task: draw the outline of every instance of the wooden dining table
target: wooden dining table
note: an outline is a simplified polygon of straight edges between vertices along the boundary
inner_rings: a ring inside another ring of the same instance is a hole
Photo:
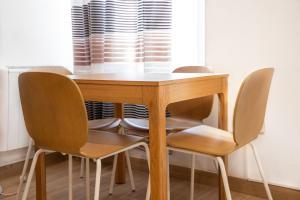
[[[122,104],[126,103],[135,104],[143,104],[149,109],[149,129],[150,165],[151,187],[151,199],[156,200],[167,200],[167,168],[166,121],[166,117],[165,113],[167,105],[176,102],[211,95],[217,94],[219,101],[218,127],[227,131],[227,100],[228,74],[216,73],[127,73],[109,73],[103,74],[90,74],[70,75],[69,78],[74,80],[79,87],[85,100],[117,103],[117,117],[122,117]],[[42,154],[37,162],[36,175],[37,200],[46,200],[45,158]],[[118,183],[125,183],[124,165],[121,159],[118,168]],[[219,178],[219,199],[225,199],[224,191],[221,178]],[[224,157],[225,164],[227,167],[227,158]]]

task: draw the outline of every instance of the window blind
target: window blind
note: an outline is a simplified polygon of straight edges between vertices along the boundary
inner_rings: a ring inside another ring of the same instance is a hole
[[[74,0],[72,11],[73,41],[74,47],[74,63],[75,67],[78,71],[87,69],[88,71],[90,66],[96,66],[114,63],[117,64],[143,63],[142,67],[147,71],[147,67],[153,68],[153,63],[159,64],[157,66],[169,65],[171,60],[171,45],[172,9],[172,0],[92,0],[88,1],[78,0]]]
[[[97,67],[115,69],[106,71],[127,71],[133,65],[145,72],[167,71],[170,66],[171,58],[171,39],[172,17],[172,0],[73,0],[72,13],[73,44],[74,48],[74,59],[75,73],[88,71],[93,73]],[[114,107],[111,103],[97,102],[90,101],[86,103],[89,119],[94,119],[112,117],[114,112]],[[124,107],[125,113],[125,117],[144,118],[148,117],[148,113],[147,108],[141,105],[126,104]]]
[[[108,103],[91,101],[86,101],[85,103],[88,115],[89,120],[106,118],[113,117],[114,115],[114,106],[112,103]],[[131,104],[125,104],[124,109],[124,117],[127,118],[148,118],[148,110],[145,106],[141,105]]]

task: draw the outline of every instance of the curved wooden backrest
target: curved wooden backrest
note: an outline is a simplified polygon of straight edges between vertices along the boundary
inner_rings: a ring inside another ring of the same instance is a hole
[[[213,71],[207,67],[203,66],[185,66],[177,68],[172,72],[175,73],[213,73]]]
[[[29,70],[29,72],[47,72],[59,74],[64,75],[72,75],[72,72],[70,71],[64,67],[60,66],[46,66],[42,67],[35,67]]]
[[[187,119],[201,121],[206,118],[208,117],[211,112],[213,103],[213,96],[206,96],[208,97],[203,97],[195,99],[188,100],[171,104],[166,109],[170,112],[171,116],[181,117]],[[186,67],[181,67],[174,70],[173,73],[212,73],[212,72],[209,68],[202,66],[184,66]]]
[[[259,134],[263,125],[266,109],[269,92],[274,70],[273,68],[263,68],[265,69],[258,70],[252,73],[245,79],[240,88],[238,96],[236,101],[234,113],[233,124],[233,130],[235,142],[239,145],[244,145],[256,138]]]
[[[19,77],[19,86],[22,109],[27,130],[37,146],[41,148],[72,154],[79,154],[79,149],[87,142],[88,128],[87,116],[83,98],[76,83],[65,76],[53,73],[43,72],[24,72]]]

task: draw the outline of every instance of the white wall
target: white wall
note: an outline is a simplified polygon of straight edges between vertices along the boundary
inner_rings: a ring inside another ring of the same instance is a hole
[[[0,5],[0,65],[4,66],[8,65],[12,66],[47,65],[62,65],[72,69],[73,62],[72,47],[71,7],[71,2],[67,0],[1,0]]]
[[[189,4],[182,0],[173,0],[172,3],[172,13],[173,11],[172,20],[172,67],[171,65],[172,70],[180,66],[187,65],[191,66],[196,65],[204,65],[205,53],[205,38],[204,34],[205,26],[205,0],[189,0]]]
[[[53,65],[61,65],[73,70],[72,34],[71,19],[71,0],[0,0],[0,67],[7,66],[30,66]],[[19,161],[24,159],[26,148],[13,151],[0,153],[0,166]],[[0,110],[3,111],[3,106],[0,106]]]
[[[226,72],[230,74],[229,85],[229,118],[232,118],[233,106],[238,89],[242,80],[247,74],[256,69],[265,66],[271,66],[275,67],[275,74],[272,85],[265,125],[265,133],[256,141],[266,173],[270,181],[275,184],[298,188],[300,189],[300,159],[299,155],[300,151],[300,120],[299,116],[300,110],[300,19],[300,0],[295,0],[206,0],[206,64],[213,67],[217,72]],[[258,179],[259,177],[251,155],[249,150],[249,155],[243,150],[230,157],[230,173],[235,176],[247,178],[247,165],[249,178],[254,179]]]

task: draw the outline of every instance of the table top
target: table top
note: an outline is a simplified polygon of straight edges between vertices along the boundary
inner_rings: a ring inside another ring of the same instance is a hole
[[[221,73],[104,73],[98,74],[87,74],[69,75],[68,77],[72,79],[78,83],[86,84],[91,83],[96,84],[123,85],[146,85],[151,86],[165,85],[190,81],[208,79],[220,77],[227,77],[229,74]]]

